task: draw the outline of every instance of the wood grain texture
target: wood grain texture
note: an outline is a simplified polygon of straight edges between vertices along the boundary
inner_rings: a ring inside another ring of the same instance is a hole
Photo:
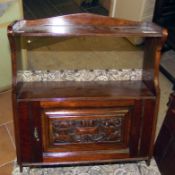
[[[104,16],[97,15],[85,13],[78,14],[74,14],[56,17],[43,19],[33,20],[21,20],[12,25],[8,29],[8,35],[19,36],[74,36],[113,36],[122,37],[130,36],[155,37],[159,37],[163,36],[162,29],[156,25],[152,23],[147,22],[143,23],[138,23],[138,22],[119,19],[111,18]]]
[[[24,103],[18,103],[18,106],[19,128],[16,129],[19,130],[19,134],[20,140],[18,141],[20,144],[20,148],[21,158],[22,162],[35,162],[42,161],[42,148],[41,144],[42,142],[41,133],[41,129],[40,118],[36,116],[40,116],[40,112],[38,109],[38,103],[30,103],[26,102]],[[36,127],[38,129],[39,141],[36,140],[34,135],[34,131]],[[37,117],[32,117],[35,116]]]
[[[59,101],[61,100],[76,99],[84,99],[82,98],[91,99],[96,99],[100,98],[113,99],[120,98],[118,99],[125,98],[155,98],[154,94],[147,88],[142,81],[106,81],[78,82],[67,81],[63,82],[26,82],[18,83],[18,99],[21,100],[35,100],[33,101],[40,99],[40,101],[43,101],[47,99],[51,99]]]

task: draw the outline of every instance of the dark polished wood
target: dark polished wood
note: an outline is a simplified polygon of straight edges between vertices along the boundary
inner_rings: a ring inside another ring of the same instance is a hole
[[[151,23],[141,23],[130,21],[89,14],[75,14],[51,18],[36,20],[23,20],[17,21],[8,27],[8,33],[11,49],[13,76],[13,104],[17,153],[18,164],[22,167],[28,165],[67,165],[111,162],[145,160],[150,161],[152,154],[156,123],[160,95],[158,74],[160,59],[160,51],[167,35],[167,31]],[[62,37],[97,36],[102,37],[110,36],[117,37],[136,36],[145,37],[145,42],[143,70],[143,76],[141,81],[109,81],[79,82],[70,81],[68,82],[17,82],[17,71],[21,69],[22,40],[26,37],[34,38],[47,36],[52,37]]]
[[[144,22],[146,23],[141,23],[132,21],[116,19],[111,18],[104,16],[89,14],[84,13],[78,14],[68,15],[50,18],[45,19],[31,20],[27,20],[29,21],[23,20],[17,21],[13,26],[9,27],[9,32],[8,30],[9,35],[22,36],[77,36],[114,36],[123,37],[128,36],[155,37],[159,37],[163,36],[162,29],[156,25],[152,23]]]
[[[54,81],[56,82],[24,82],[18,83],[17,89],[18,95],[18,99],[21,100],[30,100],[32,101],[40,99],[40,101],[48,99],[54,98],[58,100],[70,99],[73,98],[80,99],[87,98],[85,99],[92,98],[96,99],[101,98],[111,99],[122,98],[155,98],[155,96],[145,85],[142,81],[116,81],[118,82],[112,81],[108,82],[104,81],[82,82],[74,82],[68,81],[62,82],[58,82]],[[108,89],[107,91],[105,90]]]

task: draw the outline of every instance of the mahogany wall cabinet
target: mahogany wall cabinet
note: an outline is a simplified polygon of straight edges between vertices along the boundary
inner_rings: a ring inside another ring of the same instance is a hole
[[[14,116],[17,156],[18,163],[21,167],[25,166],[50,165],[64,165],[83,164],[113,162],[124,161],[131,161],[146,160],[149,164],[152,154],[159,100],[159,80],[158,80],[160,56],[160,51],[167,34],[165,30],[152,23],[141,23],[117,19],[91,14],[75,14],[69,15],[37,20],[18,20],[8,27],[8,36],[10,41],[13,73],[13,92],[12,92]],[[90,81],[72,81],[74,82],[64,81],[60,82],[54,81],[40,81],[26,82],[18,81],[18,72],[20,69],[20,61],[22,53],[21,39],[25,38],[50,37],[82,37],[80,36],[93,37],[104,37],[108,36],[117,37],[126,37],[136,36],[145,38],[144,51],[144,59],[141,80],[96,81],[95,83]]]

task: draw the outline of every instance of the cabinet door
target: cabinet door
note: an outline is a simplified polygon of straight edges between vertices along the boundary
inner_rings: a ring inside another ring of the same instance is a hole
[[[43,162],[42,161],[42,146],[41,127],[41,112],[40,107],[38,102],[19,102],[17,105],[17,115],[15,123],[17,146],[17,156],[18,162],[27,163]]]
[[[44,160],[48,161],[51,159],[57,161],[62,161],[66,158],[66,161],[71,161],[74,159],[85,161],[87,160],[91,161],[96,160],[115,159],[117,158],[128,157],[129,153],[129,144],[131,124],[131,112],[132,108],[97,108],[93,109],[77,109],[69,110],[53,109],[55,110],[48,109],[43,111],[42,120],[42,127],[44,151]]]
[[[16,119],[16,131],[18,147],[17,149],[18,155],[18,162],[22,161],[24,163],[40,163],[51,162],[54,164],[69,164],[101,162],[122,160],[143,159],[149,155],[150,151],[151,138],[153,125],[154,104],[154,100],[136,100],[126,106],[126,102],[121,101],[115,102],[106,102],[106,105],[102,107],[98,106],[86,106],[82,107],[76,106],[72,107],[60,106],[57,102],[52,104],[46,105],[45,106],[39,102],[18,102],[18,116]],[[112,105],[109,108],[108,105]]]

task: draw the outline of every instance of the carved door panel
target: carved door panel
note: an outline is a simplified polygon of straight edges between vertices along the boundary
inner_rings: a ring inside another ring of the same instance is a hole
[[[98,109],[91,109],[57,110],[44,110],[42,118],[43,138],[43,142],[44,154],[46,157],[51,156],[56,156],[60,153],[67,153],[69,152],[78,154],[78,153],[90,152],[95,154],[99,151],[106,152],[114,151],[114,152],[118,151],[121,153],[128,153],[129,147],[131,123],[131,114],[132,108],[104,108]]]

